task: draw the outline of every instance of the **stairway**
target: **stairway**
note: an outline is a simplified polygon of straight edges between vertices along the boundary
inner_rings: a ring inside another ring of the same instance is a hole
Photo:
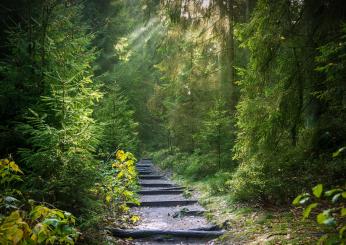
[[[150,159],[142,159],[136,164],[139,175],[139,181],[142,189],[139,192],[141,205],[139,207],[131,203],[127,204],[132,208],[131,212],[141,218],[138,224],[131,229],[110,229],[114,236],[125,238],[133,238],[133,244],[149,245],[160,244],[208,244],[209,241],[223,234],[223,231],[216,226],[211,224],[203,217],[204,209],[198,204],[197,200],[186,198],[184,195],[184,188],[175,184],[170,180],[161,174],[155,167]]]

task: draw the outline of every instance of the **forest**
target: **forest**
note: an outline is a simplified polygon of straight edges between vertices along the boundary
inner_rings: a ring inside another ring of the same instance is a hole
[[[142,219],[132,211],[131,205],[140,205],[138,160],[148,159],[177,182],[198,193],[199,201],[207,211],[207,219],[221,226],[225,233],[211,244],[346,244],[346,3],[342,0],[1,0],[0,6],[0,111],[0,244],[141,244],[111,236],[106,227],[132,227]]]

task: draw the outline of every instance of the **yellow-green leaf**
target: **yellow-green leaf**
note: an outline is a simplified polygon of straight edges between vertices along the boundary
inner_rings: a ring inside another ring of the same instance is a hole
[[[16,162],[11,161],[9,164],[11,168],[13,171],[23,173],[20,169],[18,165],[16,164],[14,163]]]
[[[346,208],[342,207],[341,210],[341,217],[346,216]]]
[[[320,198],[323,191],[323,185],[321,184],[319,184],[314,187],[312,189],[314,196],[317,196],[315,197]]]
[[[334,157],[337,157],[341,152],[346,151],[346,147],[343,147],[339,149],[331,155]]]
[[[106,198],[105,198],[108,203],[111,201],[112,196],[111,195],[107,195]]]
[[[23,231],[20,229],[16,229],[16,230],[13,237],[12,236],[12,240],[13,244],[17,244],[22,240],[23,236]]]
[[[318,224],[323,224],[324,222],[328,217],[326,214],[322,213],[321,213],[317,215],[317,220]]]
[[[139,221],[140,219],[140,217],[135,215],[133,216],[132,216],[130,220],[133,222],[131,223],[135,223]]]
[[[303,195],[299,195],[293,200],[292,204],[294,205],[298,205],[300,200],[301,200],[301,199]]]
[[[313,209],[317,207],[318,203],[313,203],[309,205],[304,209],[303,216],[304,219],[308,218],[312,210]]]

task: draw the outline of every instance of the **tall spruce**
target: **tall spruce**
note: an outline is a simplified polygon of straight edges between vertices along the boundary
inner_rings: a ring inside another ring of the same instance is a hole
[[[94,103],[103,96],[93,84],[91,64],[95,57],[95,51],[89,47],[93,36],[86,33],[86,27],[81,24],[77,26],[75,23],[81,23],[80,7],[58,4],[51,12],[44,39],[45,60],[42,68],[42,86],[44,86],[44,93],[40,96],[39,104],[26,113],[27,122],[18,126],[18,130],[26,137],[30,147],[20,150],[21,155],[29,170],[31,181],[27,184],[32,190],[37,199],[48,201],[58,206],[78,213],[87,206],[89,195],[89,189],[93,186],[97,173],[96,167],[97,163],[93,155],[100,137],[100,129],[92,118]]]

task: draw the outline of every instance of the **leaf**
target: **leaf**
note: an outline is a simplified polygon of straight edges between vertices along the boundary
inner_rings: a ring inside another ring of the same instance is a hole
[[[321,213],[317,215],[317,220],[318,224],[322,224],[330,226],[332,226],[336,225],[336,222],[334,218],[330,216],[330,210],[326,210]]]
[[[50,225],[56,228],[60,222],[58,219],[52,218],[47,218],[49,219],[45,219],[42,223],[48,225]]]
[[[4,199],[5,202],[9,203],[13,203],[14,201],[14,203],[19,202],[19,200],[11,196],[6,196]]]
[[[342,238],[343,236],[343,234],[346,230],[346,225],[344,225],[339,231],[339,237]]]
[[[326,194],[324,195],[328,197],[333,195],[334,193],[344,191],[342,189],[338,188],[336,189],[332,189],[328,191],[327,191],[323,194]]]
[[[72,214],[70,212],[64,211],[64,217],[65,215],[67,219],[68,218],[72,216]]]
[[[346,151],[346,147],[343,147],[339,149],[331,155],[334,157],[338,157],[337,156],[344,151]]]
[[[108,203],[111,201],[112,196],[111,195],[107,195],[106,198],[105,198]]]
[[[130,220],[133,222],[131,223],[135,223],[139,221],[140,219],[140,217],[135,215],[130,218]]]
[[[317,219],[316,219],[318,223],[319,224],[323,224],[323,223],[327,218],[328,217],[324,212],[322,213],[321,213],[317,215]]]
[[[303,205],[307,203],[310,199],[310,197],[308,196],[303,198],[298,202],[302,205]]]
[[[56,209],[55,209],[51,212],[53,213],[57,216],[62,219],[66,218],[65,217],[64,213],[60,210]]]
[[[313,193],[315,197],[320,198],[323,191],[323,185],[321,184],[320,184],[316,185],[316,186],[312,188]]]
[[[335,203],[336,203],[341,196],[341,193],[337,193],[339,194],[334,195],[332,199],[332,202]]]
[[[23,236],[23,232],[22,230],[17,228],[15,233],[13,237],[12,236],[12,240],[13,244],[17,244],[22,240]]]
[[[17,164],[14,163],[16,162],[11,161],[10,164],[11,169],[15,171],[15,172],[19,172],[23,174],[23,172],[22,172]]]
[[[332,217],[328,218],[322,223],[329,226],[335,226],[336,224],[336,222],[334,218]]]
[[[300,201],[303,196],[303,194],[298,195],[293,201],[292,204],[296,206],[297,205],[298,205]]]
[[[342,217],[346,216],[346,208],[342,207],[340,213],[341,217]]]
[[[37,219],[42,216],[46,216],[49,211],[49,209],[47,207],[43,206],[39,206],[41,205],[37,206],[32,210],[30,214],[31,218],[33,221]]]
[[[125,156],[125,152],[122,150],[118,150],[116,153],[116,159],[123,161],[122,158],[123,160]]]
[[[308,218],[312,210],[313,209],[317,207],[318,205],[318,203],[313,203],[311,204],[307,207],[304,209],[303,215],[303,219],[304,219]]]
[[[37,241],[38,237],[37,238],[37,234],[33,233],[31,236],[31,238],[33,241]]]
[[[50,236],[46,241],[46,243],[47,245],[49,241],[50,243],[51,244],[55,244],[55,242],[57,238],[56,236]]]

